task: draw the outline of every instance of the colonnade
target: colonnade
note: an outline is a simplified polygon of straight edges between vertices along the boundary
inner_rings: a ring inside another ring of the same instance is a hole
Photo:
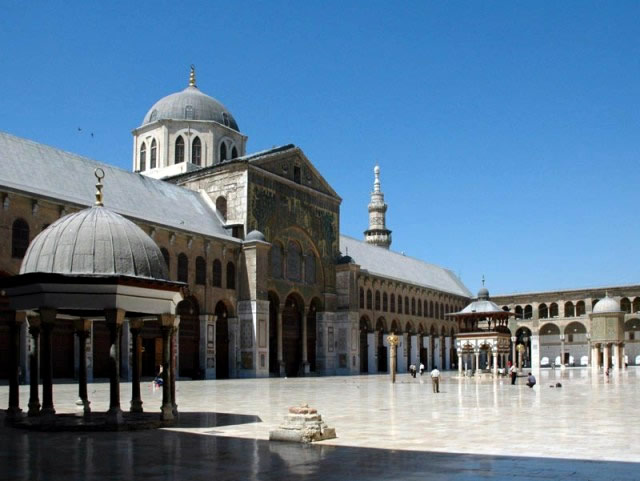
[[[459,360],[458,369],[459,374],[462,375],[464,371],[469,371],[473,373],[479,372],[485,369],[493,371],[496,375],[499,368],[506,368],[509,358],[509,354],[505,352],[500,352],[495,349],[464,349],[466,350],[458,349],[458,356]],[[481,351],[486,351],[486,357],[487,361],[484,367],[481,365],[480,358]]]

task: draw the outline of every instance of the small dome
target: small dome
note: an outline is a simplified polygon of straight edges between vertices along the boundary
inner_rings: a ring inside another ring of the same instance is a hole
[[[90,208],[62,217],[35,237],[29,246],[21,266],[20,274],[36,272],[62,274],[128,276],[164,280],[168,280],[167,268],[160,249],[146,233],[132,222],[102,206]]]
[[[182,91],[167,96],[161,99],[154,104],[144,117],[143,125],[160,119],[183,120],[195,120],[214,121],[231,128],[236,131],[239,131],[238,125],[228,109],[215,99],[203,93],[195,86],[190,85]]]
[[[245,241],[259,241],[266,242],[265,236],[260,231],[256,230],[253,230],[246,236]]]
[[[478,299],[487,300],[489,299],[489,292],[487,288],[483,287],[478,291],[477,297]]]
[[[620,304],[614,299],[606,295],[603,299],[597,302],[593,309],[593,314],[604,313],[614,313],[621,312]]]

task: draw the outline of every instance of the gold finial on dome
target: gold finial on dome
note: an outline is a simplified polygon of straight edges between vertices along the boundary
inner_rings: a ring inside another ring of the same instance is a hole
[[[105,175],[103,168],[97,168],[94,170],[94,174],[98,181],[96,184],[96,188],[97,188],[95,196],[96,197],[95,206],[103,206],[103,195],[102,190],[103,186],[102,182],[101,182]]]
[[[192,63],[190,67],[189,86],[192,87],[196,87],[196,80],[195,71],[195,67]]]

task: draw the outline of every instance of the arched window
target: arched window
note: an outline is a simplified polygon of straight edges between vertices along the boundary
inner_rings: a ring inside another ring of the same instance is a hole
[[[410,304],[408,296],[404,298],[404,310],[405,314],[409,314],[410,310]]]
[[[434,307],[433,318],[438,318],[439,316],[439,303],[437,302],[435,302]]]
[[[283,264],[282,266],[283,253],[281,244],[276,242],[272,246],[270,251],[271,253],[271,274],[273,278],[279,279],[283,277]]]
[[[12,229],[12,257],[22,259],[26,253],[29,243],[29,226],[25,220],[18,218],[13,222]]]
[[[372,292],[369,288],[369,290],[367,290],[367,309],[371,310],[373,306],[372,305]]]
[[[382,300],[382,308],[383,312],[387,312],[388,310],[388,298],[387,293],[383,293]]]
[[[392,293],[390,296],[390,311],[391,313],[395,313],[396,308],[395,301],[395,295]]]
[[[411,301],[411,314],[414,315],[416,314],[416,305],[415,298],[412,298]]]
[[[222,286],[222,269],[220,260],[216,259],[215,259],[213,263],[212,282],[213,287],[216,287],[221,288]]]
[[[178,281],[188,283],[188,257],[183,253],[178,254]]]
[[[287,254],[287,278],[294,281],[301,281],[301,273],[302,259],[300,246],[294,241],[290,241],[288,245]]]
[[[402,296],[398,294],[397,301],[398,302],[397,311],[400,314],[404,313],[403,312],[403,303]]]
[[[640,297],[636,297],[634,300],[632,305],[634,314],[635,313],[639,313],[640,311]]]
[[[359,304],[361,309],[363,309],[365,308],[365,304],[364,289],[361,287],[360,286],[359,293]]]
[[[552,303],[550,306],[550,317],[553,318],[558,317],[558,306],[556,303]]]
[[[381,311],[381,298],[380,291],[376,290],[375,295],[375,310],[379,311],[380,309]]]
[[[571,302],[566,302],[564,306],[565,313],[564,314],[565,317],[574,317],[575,315],[574,308],[574,304]]]
[[[532,306],[530,305],[526,305],[524,309],[524,319],[531,319],[532,317]]]
[[[191,161],[194,164],[200,166],[201,164],[201,156],[202,152],[201,143],[199,137],[195,137],[192,144]]]
[[[427,317],[429,314],[429,303],[428,301],[424,301],[424,307],[422,311],[422,315],[425,317]]]
[[[220,145],[220,162],[227,160],[227,147],[225,142],[222,142]]]
[[[227,220],[227,201],[225,197],[223,196],[219,196],[216,200],[216,209],[225,221]]]
[[[182,136],[178,136],[175,143],[175,159],[174,163],[177,164],[184,162],[184,151],[185,147],[184,144],[184,140]]]
[[[231,157],[233,159],[237,157],[238,157],[238,152],[236,147],[235,146],[232,148]]]
[[[157,146],[156,141],[157,140],[153,139],[151,144],[150,153],[150,169],[152,169],[156,168],[157,162]]]
[[[196,267],[195,265],[196,270],[195,275],[196,279],[195,280],[196,284],[201,285],[206,285],[206,263],[203,257],[199,256],[196,259]]]
[[[584,301],[580,300],[582,301],[578,301],[576,305],[576,316],[584,316],[586,313],[586,309]]]
[[[234,263],[230,261],[230,262],[227,263],[226,274],[226,285],[227,289],[235,289],[235,267]]]
[[[170,255],[167,249],[163,247],[162,249],[161,247],[161,252],[162,254],[170,277]]]
[[[622,311],[629,314],[630,312],[631,314],[631,303],[629,299],[625,297],[620,300],[620,306]]]
[[[146,168],[146,143],[143,142],[141,148],[140,146],[139,165],[139,170],[143,172]]]
[[[305,258],[305,282],[308,284],[316,284],[316,260],[315,256],[312,252],[308,252]]]
[[[422,315],[422,304],[420,300],[418,300],[417,303],[417,315],[420,316]]]
[[[548,308],[546,304],[542,303],[543,304],[540,304],[538,309],[539,313],[539,318],[543,319],[548,318]],[[509,308],[505,309],[508,310],[508,309]]]

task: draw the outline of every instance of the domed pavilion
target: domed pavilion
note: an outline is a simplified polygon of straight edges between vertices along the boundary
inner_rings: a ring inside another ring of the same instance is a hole
[[[140,334],[144,321],[159,321],[162,331],[163,389],[161,415],[162,421],[171,421],[177,413],[175,401],[175,361],[172,346],[179,320],[176,314],[177,304],[183,299],[182,290],[185,284],[170,281],[164,259],[159,248],[145,232],[129,220],[103,206],[101,180],[105,173],[99,167],[95,173],[98,180],[95,206],[64,216],[41,232],[30,244],[22,263],[19,275],[2,280],[0,287],[9,299],[8,310],[2,313],[11,326],[10,381],[8,418],[15,420],[22,418],[18,389],[18,363],[20,356],[20,324],[26,320],[32,340],[30,344],[30,392],[27,415],[43,425],[56,423],[52,384],[53,365],[57,361],[52,356],[52,334],[60,320],[72,320],[78,340],[79,377],[79,402],[83,407],[85,415],[91,416],[87,391],[87,342],[93,323],[106,323],[110,339],[109,360],[110,401],[105,423],[116,425],[123,424],[123,413],[120,406],[121,337],[124,320],[129,320],[133,349],[131,414],[143,412],[140,391]],[[39,397],[39,380],[42,376],[42,406]]]
[[[595,372],[602,366],[604,373],[612,366],[616,371],[624,366],[624,342],[625,338],[624,319],[625,312],[622,310],[620,304],[606,293],[605,297],[596,303],[590,316],[591,320],[591,328],[592,368]]]

